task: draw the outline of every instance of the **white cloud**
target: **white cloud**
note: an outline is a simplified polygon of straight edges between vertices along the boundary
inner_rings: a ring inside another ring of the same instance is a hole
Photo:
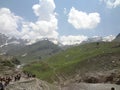
[[[49,21],[53,15],[54,17],[55,15],[55,11],[54,13],[55,5],[54,0],[38,0],[41,2],[38,4],[33,5],[33,7],[32,7],[34,11],[35,15],[39,17],[39,20],[48,20]]]
[[[38,20],[34,22],[29,22],[24,20],[19,16],[14,15],[14,13],[13,13],[7,8],[1,8],[0,11],[0,33],[1,33],[11,36],[21,37],[23,39],[29,39],[29,41],[34,42],[43,38],[57,39],[58,38],[58,34],[57,29],[58,21],[56,17],[55,6],[54,0],[39,0],[39,4],[37,4],[33,5],[32,10],[33,8],[33,11],[38,18]],[[19,28],[19,26],[21,23],[21,28]],[[18,30],[19,29],[21,30]]]
[[[0,11],[0,33],[5,34],[9,36],[19,37],[20,36],[20,32],[18,31],[19,25],[20,21],[21,23],[22,18],[18,16],[14,15],[14,13],[13,13],[7,8],[1,8]]]
[[[79,44],[83,41],[85,41],[89,38],[87,36],[81,35],[76,36],[70,35],[68,36],[61,36],[60,38],[60,42],[64,45],[72,45]]]
[[[34,41],[39,39],[46,38],[54,38],[54,39],[58,38],[58,34],[57,29],[58,21],[56,17],[56,13],[54,12],[55,8],[55,5],[54,0],[40,0],[40,3],[38,4],[33,5],[33,7],[32,7],[34,12],[37,17],[38,15],[38,20],[35,22],[28,22],[23,24],[22,33],[24,34],[23,38],[26,39],[30,39]],[[34,36],[34,40],[33,38]]]
[[[74,7],[72,7],[68,15],[68,22],[73,25],[76,29],[91,29],[95,28],[98,24],[99,22],[100,24],[100,17],[99,13],[91,13],[87,14],[86,12],[76,10]]]
[[[110,36],[103,37],[103,41],[111,42],[111,41],[115,39],[115,36],[112,35],[108,35]]]
[[[100,0],[100,1],[105,3],[106,4],[108,8],[117,8],[115,7],[120,6],[120,0]]]

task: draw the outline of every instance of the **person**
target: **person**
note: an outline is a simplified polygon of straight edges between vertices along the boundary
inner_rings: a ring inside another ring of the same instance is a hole
[[[113,88],[112,86],[111,90],[115,90],[114,86]]]
[[[4,87],[1,81],[0,83],[0,90],[4,90]]]

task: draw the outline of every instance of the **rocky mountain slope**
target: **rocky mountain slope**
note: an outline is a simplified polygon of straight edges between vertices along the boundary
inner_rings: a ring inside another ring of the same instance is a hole
[[[0,34],[0,52],[1,56],[3,54],[8,54],[6,53],[10,50],[17,49],[23,47],[24,47],[27,42],[26,40],[19,39],[12,37],[7,37],[6,35],[2,34]]]

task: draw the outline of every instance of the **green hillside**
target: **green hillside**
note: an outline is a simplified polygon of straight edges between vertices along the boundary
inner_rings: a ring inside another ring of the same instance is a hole
[[[56,81],[60,81],[61,78],[67,79],[71,78],[75,75],[79,73],[79,74],[83,74],[83,75],[87,72],[103,71],[107,70],[116,69],[120,68],[120,66],[119,64],[115,66],[115,65],[111,63],[114,58],[115,56],[118,61],[120,58],[120,43],[116,42],[101,42],[97,43],[90,43],[77,46],[69,48],[65,50],[64,50],[57,54],[45,60],[43,60],[40,62],[35,62],[24,67],[24,70],[35,74],[41,79],[51,82]],[[112,57],[113,55],[114,57]]]
[[[0,74],[4,74],[8,72],[8,73],[12,73],[12,72],[15,68],[16,66],[20,64],[20,61],[15,58],[16,57],[10,56],[6,56],[0,55]]]

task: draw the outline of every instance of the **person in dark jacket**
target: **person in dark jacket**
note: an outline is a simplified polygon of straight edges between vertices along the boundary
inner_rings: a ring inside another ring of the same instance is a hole
[[[4,87],[1,81],[0,83],[0,90],[4,90]]]
[[[115,90],[114,86],[113,88],[112,86],[111,90]]]

